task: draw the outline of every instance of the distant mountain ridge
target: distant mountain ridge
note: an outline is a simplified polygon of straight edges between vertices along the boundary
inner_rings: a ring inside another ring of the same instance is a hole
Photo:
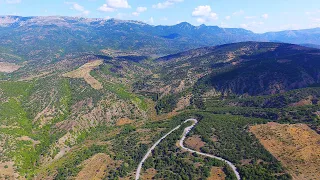
[[[127,51],[135,51],[145,55],[152,55],[161,56],[180,52],[201,47],[248,41],[271,42],[269,41],[302,44],[307,44],[320,45],[320,28],[305,30],[274,32],[262,34],[256,34],[251,31],[239,28],[221,28],[217,26],[194,26],[185,22],[171,26],[153,26],[139,21],[110,19],[71,17],[56,16],[38,17],[2,16],[0,19],[0,47],[5,47],[0,49],[0,61],[15,61],[2,54],[14,54],[24,61],[50,62],[58,60],[66,56],[82,53],[96,53],[104,49],[108,48]]]

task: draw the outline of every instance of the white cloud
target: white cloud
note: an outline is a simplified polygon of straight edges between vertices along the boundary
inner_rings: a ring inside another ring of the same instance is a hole
[[[268,19],[269,17],[269,15],[267,14],[263,14],[261,17],[265,19]]]
[[[196,7],[192,13],[193,18],[194,17],[197,17],[197,22],[199,23],[203,23],[213,21],[218,19],[218,17],[216,13],[212,12],[211,7],[208,5],[204,5],[206,6],[200,6]]]
[[[242,28],[249,29],[254,29],[258,27],[259,27],[265,23],[261,21],[258,22],[254,21],[252,22],[251,22],[244,24],[240,24],[241,29]]]
[[[226,16],[225,18],[226,20],[230,20],[231,18],[231,16]]]
[[[109,7],[117,9],[120,8],[130,8],[132,7],[128,4],[127,0],[107,0],[106,3]]]
[[[155,4],[151,7],[158,9],[164,9],[169,7],[175,4],[176,3],[182,2],[185,0],[168,0],[157,4]]]
[[[106,4],[103,4],[102,6],[98,8],[99,11],[106,12],[114,12],[115,10],[115,9],[110,7]]]
[[[65,4],[67,4],[72,5],[70,9],[75,10],[81,12],[81,15],[85,15],[86,16],[90,14],[90,11],[87,10],[82,6],[75,2],[65,2]]]
[[[240,10],[235,12],[234,11],[233,16],[237,16],[242,15],[245,13],[243,10]]]
[[[78,10],[76,11],[81,11],[81,12],[85,11],[84,7],[76,3],[73,4],[73,9]]]
[[[132,15],[137,16],[139,16],[141,14],[137,12],[133,12]]]
[[[98,10],[104,12],[113,12],[117,10],[117,9],[124,8],[131,8],[131,6],[129,4],[127,0],[106,0],[106,3],[99,7]]]
[[[6,0],[6,3],[11,4],[16,4],[21,3],[21,0]]]
[[[197,18],[197,22],[199,23],[203,23],[201,24],[206,23],[206,20],[203,18]]]
[[[135,12],[132,13],[132,15],[137,16],[139,16],[141,13],[146,11],[147,9],[147,7],[138,7]]]
[[[138,7],[136,11],[139,13],[141,13],[147,11],[147,7]]]

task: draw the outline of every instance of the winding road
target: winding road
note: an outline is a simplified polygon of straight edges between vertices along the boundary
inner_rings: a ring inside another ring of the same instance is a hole
[[[192,150],[192,149],[187,148],[183,145],[184,143],[184,141],[187,135],[194,127],[198,122],[196,119],[188,119],[182,123],[183,124],[191,121],[194,123],[190,126],[185,128],[183,134],[183,135],[179,142],[180,147],[185,150],[190,152],[216,159],[224,162],[229,165],[230,168],[232,169],[236,176],[237,180],[240,180],[240,175],[236,168],[234,164],[233,165],[230,161],[223,159],[223,158],[208,154]],[[181,125],[179,125],[173,129],[168,133],[158,140],[148,151],[143,158],[139,164],[136,172],[136,176],[135,180],[139,180],[142,167],[143,164],[155,148],[160,142],[173,132],[181,127]]]

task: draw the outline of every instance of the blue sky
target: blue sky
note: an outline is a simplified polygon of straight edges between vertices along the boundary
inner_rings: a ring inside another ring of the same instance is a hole
[[[239,27],[251,30],[258,33],[291,29],[305,29],[309,28],[320,27],[320,0],[0,0],[0,9],[1,15],[38,16],[50,16],[54,15],[69,16],[79,16],[93,18],[114,18],[128,20],[139,20],[154,25],[170,25],[185,21],[195,25],[205,24],[208,25],[217,25],[221,27]]]

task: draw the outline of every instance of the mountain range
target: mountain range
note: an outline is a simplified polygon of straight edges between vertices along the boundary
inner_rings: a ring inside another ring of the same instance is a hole
[[[62,17],[58,16],[46,17],[30,17],[8,16],[2,16],[0,19],[0,42],[2,58],[12,52],[15,56],[10,59],[11,61],[30,60],[45,62],[50,62],[70,54],[79,52],[86,53],[96,53],[105,48],[110,48],[127,51],[137,51],[141,54],[158,56],[171,54],[196,48],[210,46],[239,42],[248,41],[279,42],[299,44],[304,44],[315,47],[320,44],[319,36],[320,32],[319,28],[304,30],[295,30],[257,34],[245,29],[235,28],[221,28],[217,26],[210,26],[202,25],[197,27],[185,22],[171,26],[155,26],[137,21],[130,21],[111,19],[91,19],[75,17]]]

